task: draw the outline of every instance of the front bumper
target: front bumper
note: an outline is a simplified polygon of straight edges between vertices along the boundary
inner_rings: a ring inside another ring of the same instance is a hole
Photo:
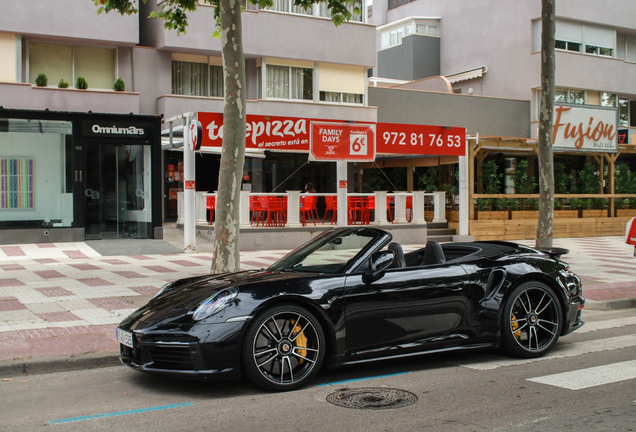
[[[120,344],[120,358],[123,364],[142,372],[175,376],[189,379],[206,380],[220,380],[237,379],[241,377],[240,364],[240,336],[244,323],[239,321],[231,323],[199,324],[184,330],[180,325],[173,328],[167,328],[163,324],[160,329],[146,328],[142,329],[136,328],[135,323],[122,329],[133,333],[133,348]]]

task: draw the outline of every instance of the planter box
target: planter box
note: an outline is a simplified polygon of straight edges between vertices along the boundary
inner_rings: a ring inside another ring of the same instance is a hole
[[[616,217],[636,217],[636,209],[616,209]]]
[[[509,220],[509,211],[478,211],[477,214],[477,220]]]
[[[554,213],[554,217],[555,219],[560,218],[558,219],[565,218],[578,218],[579,216],[579,210],[555,210]]]
[[[510,212],[511,218],[512,220],[519,219],[527,220],[528,219],[534,220],[538,220],[539,213],[538,209],[537,211],[527,210],[529,211],[512,211]]]
[[[459,220],[459,211],[446,211],[445,216],[448,222],[458,222]]]
[[[608,213],[607,209],[603,209],[599,210],[581,210],[581,217],[584,218],[595,218],[608,217]]]

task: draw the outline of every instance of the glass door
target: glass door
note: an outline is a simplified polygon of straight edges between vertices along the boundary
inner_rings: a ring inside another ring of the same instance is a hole
[[[85,236],[86,240],[133,238],[149,238],[151,230],[150,146],[115,144],[89,144],[87,147],[85,165]]]

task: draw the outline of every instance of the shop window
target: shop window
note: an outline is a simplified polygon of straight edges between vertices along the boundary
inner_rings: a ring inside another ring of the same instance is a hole
[[[626,126],[624,127],[630,126],[629,115],[629,100],[620,98],[618,102],[619,114],[619,126]]]
[[[309,68],[302,68],[287,66],[272,65],[268,64],[266,68],[267,79],[266,86],[266,96],[269,98],[293,99],[304,100],[313,100],[313,69]]]
[[[2,153],[0,160],[0,228],[26,228],[64,226],[69,227],[73,225],[73,202],[72,185],[67,184],[70,180],[67,175],[67,166],[71,165],[70,155],[67,151],[67,144],[72,136],[72,126],[71,122],[23,119],[0,119],[0,123],[4,125],[0,137],[0,146]]]
[[[116,79],[116,48],[101,48],[29,42],[29,78],[31,83],[35,84],[35,80],[39,73],[45,73],[48,79],[49,85],[56,86],[61,79],[69,82],[70,86],[74,86],[76,78],[81,76],[85,78],[90,88],[111,89]]]

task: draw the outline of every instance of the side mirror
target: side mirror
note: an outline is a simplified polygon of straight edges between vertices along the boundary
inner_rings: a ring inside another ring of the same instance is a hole
[[[393,251],[380,251],[382,252],[377,252],[372,255],[370,261],[370,270],[363,275],[363,282],[367,284],[371,283],[380,278],[383,273],[393,262],[395,258]]]

